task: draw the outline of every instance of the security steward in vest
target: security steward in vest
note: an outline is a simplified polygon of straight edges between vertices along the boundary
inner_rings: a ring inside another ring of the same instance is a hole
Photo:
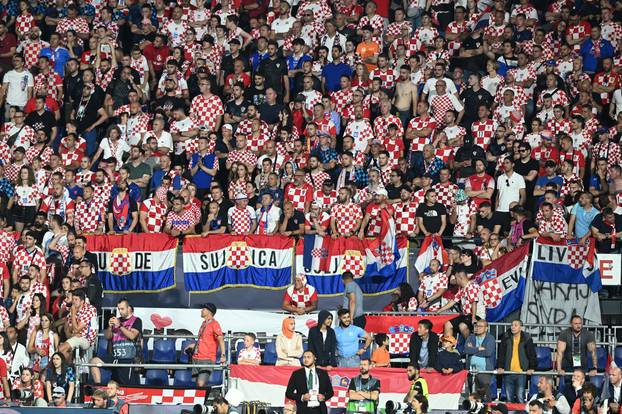
[[[428,386],[426,380],[422,377],[419,376],[419,370],[412,364],[408,364],[406,372],[409,380],[411,383],[410,389],[404,398],[404,402],[410,404],[412,401],[415,395],[422,395],[428,398],[429,396]]]
[[[348,394],[349,400],[346,412],[349,414],[376,414],[380,392],[380,380],[372,377],[369,372],[371,365],[371,361],[366,358],[360,360],[360,375],[351,379]]]

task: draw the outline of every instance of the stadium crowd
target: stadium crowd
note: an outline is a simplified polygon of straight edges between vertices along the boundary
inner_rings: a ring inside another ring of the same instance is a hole
[[[71,366],[74,350],[93,347],[103,294],[95,256],[87,250],[85,235],[143,233],[194,234],[280,234],[288,236],[377,237],[393,220],[397,234],[415,240],[418,236],[441,235],[447,240],[473,240],[475,249],[449,245],[449,268],[432,261],[415,294],[411,285],[401,285],[388,310],[438,312],[457,307],[463,316],[450,327],[442,343],[469,349],[468,332],[486,329],[471,276],[482,267],[535,237],[595,239],[598,252],[619,254],[622,243],[622,76],[622,9],[616,1],[443,0],[377,1],[276,0],[166,1],[5,0],[0,3],[0,52],[2,125],[0,133],[0,305],[3,391],[30,386],[42,403],[61,393],[70,401],[76,372]],[[118,319],[110,322],[105,335],[124,343],[115,350],[128,353],[141,330],[128,302],[121,302]],[[286,294],[283,309],[297,313],[309,311],[313,288],[300,279]],[[365,326],[353,286],[347,304],[353,324]],[[484,354],[471,358],[479,368],[490,368]]]

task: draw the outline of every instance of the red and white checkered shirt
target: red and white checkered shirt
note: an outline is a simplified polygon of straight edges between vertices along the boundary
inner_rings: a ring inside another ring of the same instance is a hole
[[[313,187],[314,192],[319,190],[320,192],[323,182],[331,177],[325,171],[321,171],[313,173],[307,173],[305,177],[305,183]]]
[[[410,22],[406,20],[405,21],[399,22],[394,22],[390,24],[389,25],[386,30],[385,34],[389,36],[394,36],[392,37],[400,36],[402,33],[403,28],[407,27],[410,34],[411,30],[412,32],[412,27]]]
[[[412,130],[417,131],[427,128],[430,128],[432,132],[429,137],[416,137],[412,140],[410,148],[410,152],[423,151],[424,145],[432,143],[432,137],[437,126],[437,124],[434,118],[428,116],[427,118],[417,117],[411,119],[407,128]]]
[[[470,220],[473,215],[477,214],[477,205],[473,200],[468,200],[466,204],[456,204],[456,222],[454,226],[454,230],[453,235],[456,237],[463,237],[469,232],[470,224]]]
[[[87,202],[86,200],[80,200],[77,204],[75,211],[75,227],[77,231],[84,233],[93,233],[99,229],[103,229],[102,224],[105,223],[106,211],[106,207],[102,204],[100,199],[93,199]]]
[[[487,119],[484,121],[477,121],[473,122],[471,128],[473,137],[475,141],[475,145],[478,145],[486,151],[491,141],[493,136],[496,129],[495,122],[491,119]]]
[[[370,218],[368,225],[367,233],[367,237],[374,237],[379,236],[383,225],[381,213],[383,209],[389,212],[391,216],[394,216],[394,209],[392,205],[387,205],[384,209],[378,204],[371,202],[367,207],[365,211],[365,215],[369,214]]]
[[[369,77],[372,80],[378,78],[381,80],[381,84],[383,88],[390,89],[395,86],[396,76],[394,70],[389,68],[386,68],[383,70],[379,68],[376,68],[370,72]]]
[[[567,224],[563,216],[553,214],[551,220],[544,219],[539,222],[538,226],[538,230],[541,235],[546,232],[558,234],[563,238],[567,235]]]
[[[374,121],[374,131],[377,139],[382,139],[388,135],[388,128],[390,124],[397,124],[397,135],[403,138],[404,132],[403,126],[400,119],[396,115],[390,114],[386,116],[378,116]]]
[[[97,335],[98,328],[97,315],[97,311],[95,307],[88,303],[84,302],[81,308],[77,311],[76,318],[79,325],[84,325],[82,329],[79,333],[79,336],[87,339],[91,345],[92,345]],[[71,328],[72,323],[71,320],[73,318],[68,318],[68,324]]]
[[[444,117],[446,113],[450,110],[459,110],[454,104],[454,100],[457,99],[452,95],[446,94],[444,95],[436,95],[431,98],[431,107],[434,119],[438,125],[444,125]]]
[[[455,301],[461,304],[462,314],[467,315],[471,315],[472,307],[475,303],[479,301],[480,286],[478,285],[476,281],[472,280],[464,288],[460,288],[454,298]]]
[[[21,14],[16,17],[15,24],[15,29],[22,34],[28,32],[31,28],[36,27],[35,19],[31,14],[27,12],[26,14]]]
[[[15,187],[15,195],[14,195],[17,206],[28,207],[36,206],[39,201],[41,196],[39,192],[35,186],[21,186],[19,185]]]
[[[337,231],[340,235],[347,234],[351,234],[356,230],[355,226],[358,220],[363,220],[363,214],[360,205],[352,202],[345,204],[338,203],[333,205],[330,214],[335,220],[335,226]]]
[[[126,131],[128,143],[130,145],[138,145],[141,140],[145,143],[144,137],[148,130],[150,129],[149,124],[150,119],[148,114],[141,112],[134,114],[130,114],[127,124],[127,131]]]
[[[571,182],[575,182],[579,184],[579,185],[582,190],[583,186],[582,182],[580,179],[577,175],[573,173],[570,177],[567,178],[563,176],[561,177],[565,180],[564,181],[560,190],[560,198],[564,199],[563,198],[567,195],[570,194],[570,184]],[[563,218],[563,209],[560,208],[561,214],[560,214]],[[539,210],[537,217],[541,214]]]
[[[323,22],[333,16],[330,6],[323,0],[318,1],[303,1],[300,5],[297,12],[296,17],[300,19],[306,10],[313,11],[313,20],[319,20]]]
[[[584,21],[580,21],[577,25],[569,25],[566,30],[566,35],[570,37],[570,38],[574,40],[583,39],[587,38],[589,35],[591,30],[591,26],[588,22]],[[574,45],[574,51],[579,52],[582,42],[580,42]]]
[[[61,34],[65,34],[69,30],[74,30],[78,34],[88,34],[90,30],[89,29],[89,24],[85,17],[81,16],[78,16],[72,19],[68,18],[70,17],[61,18],[58,23],[56,27],[56,32]]]
[[[349,88],[347,89],[343,89],[336,91],[331,94],[331,100],[334,106],[335,111],[342,116],[344,116],[344,110],[347,106],[351,104],[352,99],[353,89]]]
[[[80,163],[85,154],[84,151],[80,147],[69,149],[65,147],[60,147],[60,154],[62,165],[65,167],[77,167]]]
[[[594,85],[599,85],[605,87],[614,87],[614,90],[620,86],[621,81],[620,75],[615,72],[611,71],[607,73],[601,72],[595,75],[593,82]],[[599,94],[602,104],[605,105],[609,104],[611,101],[611,94],[604,92]]]
[[[172,121],[170,128],[170,133],[172,134],[182,132],[187,132],[197,127],[192,118],[188,117],[183,120],[179,121]],[[180,154],[184,152],[191,154],[198,151],[198,140],[195,136],[195,138],[187,139],[188,140],[175,143],[175,153]]]
[[[244,348],[240,350],[237,357],[238,361],[243,360],[249,360],[254,361],[261,362],[261,352],[259,348],[254,346],[250,349]]]
[[[423,294],[423,295],[426,300],[431,297],[437,293],[442,289],[447,289],[448,285],[448,279],[445,273],[441,272],[434,274],[425,274],[420,283],[418,291]],[[442,297],[441,300],[438,300],[427,308],[428,311],[436,311],[442,307],[443,303]]]
[[[112,81],[113,77],[115,71],[111,68],[106,72],[102,72],[100,68],[96,68],[95,70],[96,80],[99,86],[101,86],[104,91],[106,90]]]
[[[42,250],[38,246],[33,247],[30,251],[26,249],[23,245],[19,245],[15,250],[13,261],[13,268],[18,269],[19,275],[27,275],[29,266],[33,265],[37,265],[41,269],[45,269],[46,265],[45,256]]]
[[[375,30],[373,31],[379,31],[381,34],[384,30],[384,18],[376,13],[371,19],[367,15],[363,15],[360,19],[356,29],[362,29],[364,26],[369,25]],[[376,36],[372,36],[372,41],[376,42],[382,47],[382,41],[380,37]]]
[[[567,134],[571,132],[572,128],[572,123],[568,119],[564,119],[558,120],[554,118],[548,120],[545,126],[545,128],[551,131],[556,131],[556,133],[563,132]]]
[[[31,146],[26,152],[25,156],[28,162],[32,164],[33,160],[37,157],[39,157],[41,161],[42,166],[45,167],[49,165],[50,159],[54,152],[52,148],[48,146],[42,147],[44,148],[39,148],[35,146]]]
[[[542,107],[543,103],[543,95],[550,94],[552,98],[552,104],[553,106],[557,105],[561,105],[565,107],[569,104],[569,100],[566,94],[563,90],[559,89],[555,89],[551,90],[545,90],[541,92],[538,98],[537,103],[537,107]]]
[[[404,202],[400,201],[399,203],[394,204],[395,216],[396,232],[398,235],[407,236],[413,235],[417,228],[416,211],[418,204],[412,201]]]
[[[110,199],[111,190],[113,185],[109,182],[105,182],[100,185],[93,183],[94,193],[94,198],[99,199],[104,206],[108,206]]]
[[[196,226],[197,222],[196,220],[197,218],[193,209],[187,209],[185,207],[181,213],[177,213],[173,210],[169,211],[166,217],[166,226],[178,231],[183,232]]]
[[[205,127],[210,131],[216,131],[218,117],[224,115],[224,107],[220,98],[216,95],[212,95],[206,99],[203,95],[197,95],[192,101],[190,112],[190,116],[195,122],[197,126]]]
[[[566,159],[570,159],[573,163],[573,173],[578,176],[581,168],[584,168],[586,164],[584,154],[580,151],[574,149],[570,152],[561,152],[559,155],[559,161],[562,162],[566,160]]]
[[[435,39],[439,36],[439,32],[436,28],[432,27],[423,27],[423,26],[416,29],[413,37],[423,46],[427,48],[433,46]]]
[[[25,66],[29,69],[37,63],[40,52],[43,48],[49,47],[49,43],[41,40],[32,41],[28,39],[18,45],[18,51],[20,47],[24,56]]]
[[[437,192],[437,202],[445,206],[449,215],[451,212],[452,204],[455,200],[455,196],[458,189],[457,185],[450,182],[443,184],[439,182],[431,187]]]
[[[239,162],[244,164],[250,169],[254,168],[257,163],[257,158],[256,154],[248,149],[238,150],[231,151],[228,155],[228,160],[232,163]]]
[[[263,152],[263,148],[267,141],[271,140],[271,134],[265,134],[260,130],[256,135],[250,134],[246,136],[247,140],[247,149],[257,154]]]
[[[48,218],[50,218],[54,215],[60,215],[68,224],[73,225],[73,221],[75,208],[75,202],[68,197],[61,196],[61,198],[57,198],[51,195],[44,199],[39,210],[48,214]]]
[[[284,301],[291,305],[296,307],[305,308],[311,306],[314,301],[315,303],[318,299],[317,291],[312,285],[306,284],[301,292],[295,289],[296,288],[292,285],[288,287],[284,295]]]
[[[256,218],[256,214],[254,209],[247,205],[245,209],[241,209],[235,206],[228,209],[228,222],[231,227],[233,232],[241,234],[249,233]]]
[[[484,29],[484,36],[487,37],[489,36],[494,38],[490,46],[493,48],[499,48],[501,45],[501,41],[499,40],[503,35],[505,31],[506,25],[502,24],[498,26],[493,23]]]
[[[619,144],[610,142],[606,143],[599,143],[595,145],[592,149],[592,158],[597,160],[599,158],[608,158],[608,165],[614,165],[619,164],[622,159],[621,152]]]
[[[618,22],[610,21],[611,22],[602,23],[602,21],[600,25],[601,29],[601,35],[604,39],[609,41],[615,48],[617,44],[617,40],[622,39],[622,26]]]
[[[147,230],[148,233],[158,233],[162,231],[164,226],[164,222],[166,215],[167,207],[163,204],[158,202],[153,198],[149,198],[142,203],[140,208],[140,212],[146,214],[146,218]]]
[[[332,206],[336,203],[337,199],[337,194],[336,190],[332,190],[327,196],[322,190],[316,190],[313,197],[314,202],[318,204],[321,209],[326,210],[330,210]]]
[[[63,84],[61,76],[51,70],[48,74],[40,73],[34,77],[34,93],[43,93],[58,101],[59,96],[59,92],[58,88],[63,86],[61,85]]]
[[[10,321],[9,315],[7,310],[4,306],[0,306],[0,332],[5,332],[4,322],[6,322]]]
[[[370,123],[367,119],[361,119],[363,120],[349,122],[344,131],[344,136],[352,136],[354,143],[354,149],[358,151],[365,151],[368,147],[369,144],[374,137],[374,132]]]
[[[19,234],[15,232],[9,232],[2,230],[0,233],[0,262],[5,263],[9,263],[16,245],[16,233],[19,237]]]
[[[173,47],[177,47],[182,46],[185,41],[185,36],[189,26],[187,21],[182,19],[180,23],[177,23],[172,20],[167,21],[163,26],[161,30],[163,34],[167,35],[169,42]]]
[[[284,200],[292,202],[295,209],[299,211],[304,211],[306,203],[313,201],[313,197],[314,189],[312,185],[307,182],[305,177],[305,182],[300,188],[291,183],[287,185],[284,191]]]
[[[529,65],[524,68],[517,68],[511,69],[507,72],[513,74],[515,81],[520,82],[532,79],[536,79],[537,75],[536,71],[536,67]],[[528,98],[531,99],[533,92],[533,88],[529,88],[525,90]]]
[[[29,317],[31,309],[32,304],[32,300],[34,292],[30,290],[24,293],[20,293],[20,295],[17,301],[16,310],[15,308],[16,314],[16,320],[21,321],[24,319]]]
[[[503,102],[503,93],[507,90],[512,90],[514,93],[514,97],[512,103],[515,107],[521,108],[527,103],[528,99],[527,95],[523,87],[516,85],[511,86],[507,85],[499,87],[495,96],[495,102]]]

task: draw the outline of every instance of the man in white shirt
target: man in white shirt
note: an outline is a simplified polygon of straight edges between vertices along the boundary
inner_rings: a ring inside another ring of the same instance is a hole
[[[510,215],[509,210],[511,204],[516,202],[521,205],[524,205],[526,198],[526,187],[524,179],[520,174],[514,172],[514,160],[510,157],[506,157],[503,162],[504,173],[497,178],[496,186],[498,190],[498,194],[496,202],[496,211],[500,213],[504,221],[504,226],[509,225]]]
[[[16,106],[20,108],[23,108],[32,95],[34,84],[34,79],[31,73],[24,68],[24,58],[20,55],[15,55],[13,58],[13,63],[14,69],[9,71],[4,75],[2,89],[2,97],[5,103],[5,120],[9,115],[9,110],[10,106]]]
[[[256,234],[265,235],[271,235],[277,232],[281,213],[281,209],[273,204],[274,201],[273,197],[273,193],[269,191],[266,191],[261,194],[261,207],[256,210],[257,224]]]
[[[440,80],[445,80],[446,86],[446,92],[453,95],[457,98],[459,98],[454,82],[450,79],[445,76],[445,66],[441,63],[437,63],[434,67],[433,77],[427,80],[425,84],[423,89],[422,100],[428,100],[430,103],[433,96],[437,95],[436,86],[436,82]]]
[[[296,18],[290,15],[290,4],[285,1],[281,1],[279,7],[279,17],[273,21],[271,25],[271,29],[275,36],[280,46],[282,46],[284,39],[287,35],[296,20]]]

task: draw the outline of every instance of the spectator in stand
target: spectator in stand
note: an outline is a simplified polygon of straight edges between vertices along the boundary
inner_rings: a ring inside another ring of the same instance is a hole
[[[79,278],[83,281],[83,285],[89,303],[99,311],[101,308],[103,297],[103,285],[96,272],[94,266],[90,261],[83,259],[79,264],[80,275]]]
[[[76,380],[74,368],[69,366],[60,352],[55,352],[50,359],[50,364],[45,372],[45,382],[46,394],[49,401],[53,401],[53,395],[59,387],[64,391],[66,400],[71,401],[75,392]]]
[[[259,365],[261,362],[261,352],[258,346],[256,346],[256,335],[253,333],[247,333],[244,337],[244,347],[238,352],[237,359],[237,364],[242,365]]]
[[[573,407],[576,401],[581,399],[584,390],[584,386],[586,382],[586,377],[584,372],[579,369],[575,369],[573,372],[571,381],[563,386],[562,393],[568,402],[569,406]]]
[[[412,286],[408,283],[400,283],[400,284],[392,294],[392,301],[382,310],[390,312],[413,312],[417,310],[419,306],[418,303],[417,296],[414,292]]]
[[[437,191],[433,189],[430,189],[425,192],[425,202],[420,204],[416,211],[417,223],[418,227],[425,236],[430,235],[442,235],[446,229],[447,223],[447,210],[445,206],[437,202]]]
[[[128,414],[129,410],[129,406],[124,400],[120,399],[118,395],[120,386],[116,381],[110,380],[107,384],[106,388],[106,392],[108,399],[107,408],[113,410],[113,412],[121,414]]]
[[[550,376],[540,376],[537,385],[538,394],[533,394],[530,400],[530,406],[535,401],[540,403],[543,408],[542,412],[546,414],[561,413],[570,413],[571,408],[563,393],[556,393],[555,386],[555,379]]]
[[[98,325],[96,308],[86,302],[86,292],[82,289],[78,289],[73,291],[72,300],[72,304],[65,325],[65,333],[68,339],[59,346],[59,350],[65,357],[67,361],[73,361],[73,351],[78,348],[84,351],[90,348],[93,344],[97,335],[97,329]]]
[[[510,329],[504,333],[500,339],[497,357],[497,370],[501,375],[506,370],[517,374],[508,374],[503,376],[503,380],[506,391],[506,396],[507,402],[518,403],[523,403],[525,394],[527,376],[532,374],[536,367],[537,362],[535,345],[530,335],[523,331],[523,325],[521,320],[516,319],[512,321]],[[524,371],[526,375],[522,374]]]
[[[277,336],[276,340],[277,366],[300,366],[300,359],[304,351],[302,344],[302,337],[299,333],[295,332],[295,318],[290,316],[284,319],[282,323],[282,332]]]
[[[619,367],[611,367],[609,371],[609,383],[607,387],[603,390],[602,398],[608,400],[608,408],[612,413],[619,412],[620,404],[622,397],[621,391],[622,389],[622,369]]]
[[[475,333],[470,335],[465,345],[465,353],[467,356],[467,365],[471,370],[484,371],[489,371],[494,369],[495,353],[495,339],[488,331],[488,322],[480,318],[475,324]],[[487,402],[491,400],[490,390],[490,386],[492,379],[492,374],[478,373],[475,377],[475,387],[479,396],[482,400]]]
[[[364,354],[371,345],[372,339],[370,335],[363,329],[351,323],[351,314],[348,309],[342,308],[337,313],[339,320],[339,326],[335,329],[335,333],[337,344],[337,359],[339,367],[346,367],[353,368],[359,365],[360,361],[360,356]],[[359,345],[359,339],[365,339],[365,343],[362,348]]]
[[[44,388],[40,380],[34,378],[33,372],[30,368],[24,367],[21,371],[20,377],[15,379],[12,385],[12,390],[14,391],[18,390],[31,392],[33,395],[33,405],[39,407],[47,407],[48,405],[45,399]]]
[[[496,205],[496,211],[503,214],[500,215],[502,222],[502,227],[508,227],[510,220],[510,215],[509,210],[511,202],[517,202],[521,205],[525,205],[526,197],[526,188],[524,178],[513,170],[515,161],[510,157],[503,159],[503,169],[504,173],[497,178],[496,186],[498,190]]]
[[[457,340],[452,336],[447,336],[443,335],[440,339],[441,348],[438,353],[435,369],[443,374],[448,375],[456,373],[463,370],[462,356],[456,349]]]
[[[597,361],[596,344],[594,334],[583,327],[583,318],[578,315],[573,315],[570,321],[570,327],[560,333],[557,343],[557,354],[555,366],[559,374],[563,375],[571,369],[578,368],[588,372],[588,357],[591,358],[593,368],[589,370],[589,375],[592,376],[596,374],[598,365]]]
[[[134,309],[127,299],[122,299],[117,302],[117,314],[120,316],[114,316],[109,319],[108,326],[104,331],[104,337],[109,341],[108,354],[104,356],[96,356],[91,361],[92,364],[108,363],[120,362],[118,363],[134,363],[136,357],[142,350],[142,320],[138,317],[134,315]],[[125,368],[115,368],[111,370],[113,379],[123,385],[133,385],[139,383],[138,373],[136,369],[123,367]],[[90,371],[95,384],[101,384],[101,373],[99,367],[91,367]]]
[[[188,352],[192,349],[192,365],[208,365],[216,363],[217,350],[220,349],[220,358],[219,362],[223,365],[226,361],[226,351],[224,341],[224,336],[220,324],[214,319],[217,309],[213,303],[206,303],[201,306],[201,317],[204,320],[199,330],[198,337],[198,342],[190,344],[183,351]],[[211,369],[209,368],[199,367],[201,368],[193,368],[193,376],[196,376],[196,382],[198,387],[205,386],[209,378]]]
[[[436,333],[432,331],[433,326],[431,321],[427,319],[421,319],[418,324],[417,331],[410,335],[409,352],[410,362],[418,371],[433,372],[437,365],[437,358],[439,347],[439,337]]]
[[[342,279],[344,286],[344,292],[343,296],[342,309],[348,310],[353,325],[360,327],[364,329],[366,323],[365,319],[363,303],[363,293],[360,287],[354,280],[354,275],[349,271],[347,271],[342,274]]]
[[[316,290],[313,286],[308,284],[305,274],[296,274],[294,284],[288,287],[284,295],[282,309],[291,313],[301,315],[315,311],[317,309],[318,297]]]
[[[621,239],[622,237],[622,215],[614,214],[613,210],[609,207],[605,207],[592,221],[590,226],[592,235],[596,240],[597,251],[603,253],[619,253],[622,245]]]
[[[333,317],[331,313],[325,310],[320,310],[318,317],[317,325],[311,328],[308,335],[308,349],[317,355],[317,365],[321,367],[329,369],[337,367],[337,353],[336,355],[337,345],[335,333],[332,327]]]
[[[374,341],[377,347],[372,354],[371,361],[374,367],[390,367],[391,365],[390,361],[389,344],[389,339],[388,335],[383,333],[375,334]]]

